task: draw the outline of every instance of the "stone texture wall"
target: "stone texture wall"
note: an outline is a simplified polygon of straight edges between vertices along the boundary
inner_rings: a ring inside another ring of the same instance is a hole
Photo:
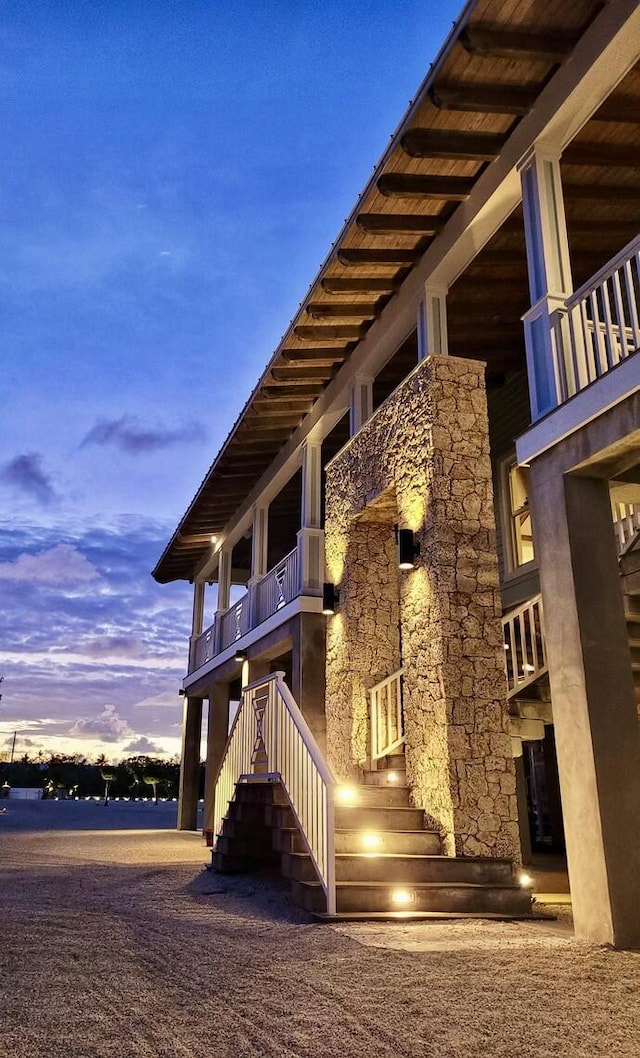
[[[483,364],[451,357],[431,357],[420,364],[328,468],[326,498],[326,548],[328,576],[340,587],[340,613],[329,621],[327,641],[327,748],[334,770],[343,778],[358,774],[357,762],[367,754],[367,688],[399,667],[402,641],[407,772],[414,803],[424,809],[430,823],[440,829],[447,854],[519,857],[515,776],[509,737]],[[412,572],[397,571],[393,522],[416,531],[421,553]]]

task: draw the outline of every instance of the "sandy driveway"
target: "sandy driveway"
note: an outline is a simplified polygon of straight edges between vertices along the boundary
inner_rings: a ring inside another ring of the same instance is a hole
[[[289,907],[285,887],[277,880],[223,878],[202,870],[207,855],[199,837],[171,832],[175,806],[45,804],[15,807],[0,816],[0,1058],[278,1058],[335,1057],[400,1058],[536,1058],[542,1056],[637,1058],[640,1051],[640,955],[576,945],[567,929],[544,925],[484,923],[326,926],[313,923]]]

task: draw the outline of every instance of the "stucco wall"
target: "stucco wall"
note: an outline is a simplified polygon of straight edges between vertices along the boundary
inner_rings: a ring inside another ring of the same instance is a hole
[[[367,689],[399,667],[402,642],[407,773],[414,803],[425,809],[430,823],[441,831],[448,854],[519,856],[515,775],[509,740],[491,476],[483,364],[450,357],[431,357],[421,363],[328,467],[326,491],[326,540],[327,574],[340,588],[339,614],[329,620],[327,642],[327,749],[336,773],[345,778],[359,775],[357,764],[367,753]],[[414,571],[398,573],[393,532],[393,522],[416,531],[421,552]]]

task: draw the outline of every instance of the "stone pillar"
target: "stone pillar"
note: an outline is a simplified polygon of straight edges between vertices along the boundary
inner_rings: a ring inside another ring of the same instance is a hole
[[[566,458],[555,449],[532,462],[530,473],[536,553],[539,562],[558,764],[568,862],[576,934],[580,939],[626,947],[640,947],[640,747],[629,649],[607,481],[566,473]]]
[[[202,723],[202,698],[184,698],[182,741],[182,750],[179,787],[178,816],[178,830],[197,830],[197,813],[199,793],[201,729]]]
[[[219,682],[213,687],[209,700],[207,736],[207,752],[206,761],[203,829],[212,829],[215,815],[214,792],[214,784],[222,759],[228,736],[229,716],[229,684]]]
[[[483,364],[456,358],[431,356],[422,362],[327,468],[326,544],[328,573],[340,590],[339,614],[329,620],[327,648],[327,739],[330,759],[339,754],[356,765],[367,687],[396,671],[394,644],[398,642],[390,586],[396,577],[401,631],[407,773],[414,803],[425,810],[430,824],[440,829],[447,854],[520,857],[515,775],[508,729],[508,713]],[[402,573],[399,588],[392,522],[415,533],[421,548],[414,570]]]
[[[448,332],[446,308],[446,301],[448,290],[445,286],[431,283],[425,284],[424,297],[419,306],[418,317],[418,357],[419,361],[430,355],[448,355]]]
[[[324,690],[325,678],[325,658],[326,618],[321,614],[301,614],[292,635],[292,680],[291,691],[322,751],[326,750],[326,727]]]
[[[364,424],[370,417],[373,411],[373,377],[356,374],[351,392],[350,411],[350,435],[353,436]]]

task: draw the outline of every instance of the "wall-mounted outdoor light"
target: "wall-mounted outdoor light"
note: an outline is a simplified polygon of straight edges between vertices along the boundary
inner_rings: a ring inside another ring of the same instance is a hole
[[[247,651],[242,649],[236,649],[234,656],[234,661],[241,663],[247,660]]]
[[[186,693],[184,688],[180,688],[178,691],[178,695],[181,697],[184,697]]]
[[[339,599],[339,591],[333,583],[329,582],[323,583],[322,604],[322,613],[328,616],[335,615]]]
[[[414,532],[410,529],[401,529],[396,526],[396,535],[398,555],[398,565],[401,570],[409,570],[415,568],[416,560],[420,552],[420,544],[416,541]]]

